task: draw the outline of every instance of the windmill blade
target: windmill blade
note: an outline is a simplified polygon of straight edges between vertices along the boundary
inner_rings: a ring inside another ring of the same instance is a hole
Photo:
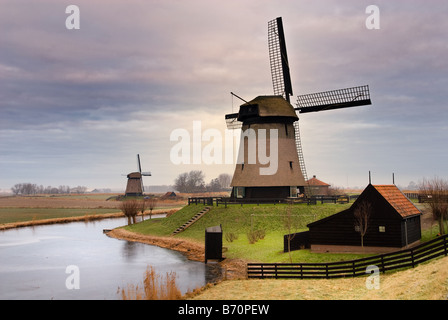
[[[308,196],[312,196],[312,190],[310,187],[309,180],[307,174],[305,162],[303,154],[301,139],[299,124],[299,120],[293,123],[295,134],[295,142],[297,153],[298,155],[300,168],[303,176],[307,184],[305,187],[305,194]]]
[[[302,95],[297,96],[297,107],[294,109],[302,113],[315,112],[336,109],[359,106],[371,104],[370,94],[368,85],[349,88]]]
[[[141,167],[140,158],[139,154],[137,154],[137,158],[138,172],[142,173],[141,172]]]
[[[271,71],[274,93],[276,95],[282,95],[289,103],[290,99],[289,96],[293,94],[288,59],[286,49],[286,45],[283,27],[282,18],[279,17],[268,22],[268,42],[270,62]]]
[[[240,121],[238,121],[238,117],[239,113],[234,113],[230,114],[226,114],[225,116],[226,124],[228,129],[238,129],[242,127],[242,122]]]

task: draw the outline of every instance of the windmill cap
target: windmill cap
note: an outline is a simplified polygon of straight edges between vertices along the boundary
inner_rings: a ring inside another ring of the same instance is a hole
[[[238,120],[243,121],[248,118],[259,117],[277,117],[290,118],[294,121],[299,120],[293,106],[281,96],[259,96],[254,99],[240,106]]]
[[[128,173],[127,177],[133,179],[131,178],[136,178],[138,179],[142,177],[142,174],[139,172],[133,172],[129,174]]]

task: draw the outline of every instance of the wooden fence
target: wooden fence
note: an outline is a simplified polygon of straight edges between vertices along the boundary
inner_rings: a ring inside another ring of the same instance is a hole
[[[241,198],[219,197],[188,197],[188,205],[194,204],[197,205],[197,204],[212,205],[216,202],[216,206],[223,205],[227,207],[227,205],[232,205],[238,204],[242,206],[245,204],[281,204],[279,203],[296,204],[305,203],[309,205],[314,205],[318,202],[325,203],[348,203],[352,198],[351,196],[343,195],[337,196],[316,196],[299,198]]]
[[[353,277],[365,275],[367,266],[376,266],[383,274],[387,271],[404,268],[413,267],[421,263],[443,255],[447,256],[448,252],[448,235],[444,235],[415,247],[392,253],[383,254],[355,260],[331,263],[247,263],[247,274],[248,278],[298,278],[302,279],[309,278],[330,278]]]

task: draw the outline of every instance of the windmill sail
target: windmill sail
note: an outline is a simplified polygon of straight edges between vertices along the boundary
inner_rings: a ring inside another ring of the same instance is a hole
[[[283,96],[289,103],[290,100],[289,96],[293,94],[290,73],[283,27],[282,18],[279,17],[268,22],[268,40],[270,63],[274,94]]]
[[[282,18],[280,17],[268,22],[268,41],[269,53],[271,72],[274,94],[283,96],[290,103],[290,97],[293,93],[288,58],[286,48],[286,44],[283,27]],[[300,168],[306,182],[308,180],[301,142],[299,125],[299,121],[294,122],[295,138],[295,143],[299,161]]]
[[[368,85],[335,90],[316,93],[301,95],[297,96],[297,106],[296,110],[300,113],[316,112],[321,111],[366,105],[371,105],[370,93]]]

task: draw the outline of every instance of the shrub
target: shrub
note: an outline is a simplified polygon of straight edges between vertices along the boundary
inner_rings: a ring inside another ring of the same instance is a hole
[[[250,244],[252,244],[258,241],[259,240],[264,239],[266,232],[264,229],[259,229],[257,230],[251,230],[247,232],[247,236]]]
[[[225,235],[225,239],[229,242],[233,242],[233,240],[237,240],[238,239],[238,235],[232,232],[226,232]]]

